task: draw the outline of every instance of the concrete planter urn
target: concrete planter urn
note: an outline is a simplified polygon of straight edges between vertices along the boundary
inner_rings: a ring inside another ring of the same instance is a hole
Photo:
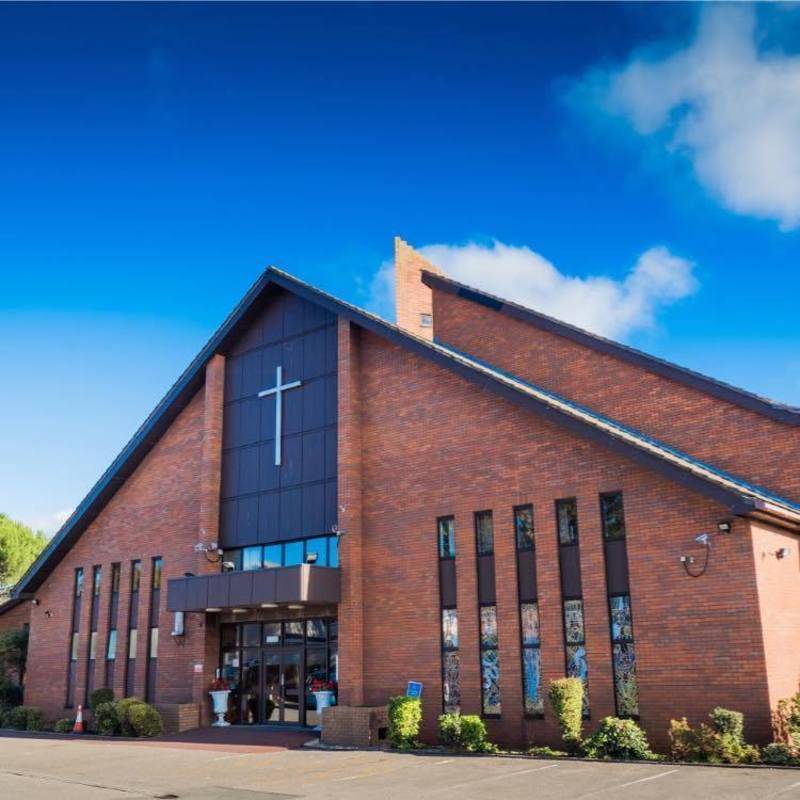
[[[321,717],[323,709],[330,707],[333,704],[334,692],[330,690],[313,691],[316,703],[316,709],[319,716],[320,724],[321,722]],[[318,724],[313,730],[319,731],[322,727]]]
[[[225,715],[228,710],[228,698],[230,694],[230,689],[214,690],[209,692],[213,703],[213,712],[217,717],[216,721],[212,723],[212,727],[226,727],[231,724],[225,720]]]

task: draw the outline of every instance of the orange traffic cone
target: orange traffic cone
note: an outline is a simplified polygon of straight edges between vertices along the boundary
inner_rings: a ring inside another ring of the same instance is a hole
[[[79,705],[75,722],[73,729],[73,733],[84,733],[84,727],[82,709],[82,705]]]

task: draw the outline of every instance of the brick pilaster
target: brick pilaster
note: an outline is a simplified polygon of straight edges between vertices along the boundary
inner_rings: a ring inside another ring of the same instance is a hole
[[[341,533],[340,562],[342,589],[339,618],[339,702],[343,705],[361,705],[364,701],[364,599],[363,574],[362,466],[361,415],[359,348],[360,341],[357,331],[346,321],[339,318],[338,329],[338,522]]]

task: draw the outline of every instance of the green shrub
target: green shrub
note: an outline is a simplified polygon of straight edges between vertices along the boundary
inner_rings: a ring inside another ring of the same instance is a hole
[[[568,756],[568,753],[545,746],[532,746],[527,750],[528,755],[537,757],[548,758],[563,758]]]
[[[109,736],[115,736],[120,734],[120,725],[116,706],[117,704],[113,702],[106,702],[98,705],[93,711],[94,723],[96,730],[100,735]]]
[[[113,704],[115,709],[119,728],[119,735],[127,737],[134,737],[136,734],[129,718],[131,709],[139,705],[145,705],[144,701],[135,697],[131,697],[117,701]]]
[[[62,718],[55,723],[54,728],[55,733],[70,733],[73,731],[75,720],[71,718]]]
[[[438,720],[439,734],[440,739],[446,746],[471,752],[495,752],[497,747],[488,741],[486,728],[482,719],[476,715],[469,715],[463,716],[458,713],[448,713],[440,716]]]
[[[27,726],[27,709],[23,706],[18,706],[8,710],[4,717],[4,727],[11,728],[17,730],[26,730]]]
[[[4,717],[3,722],[4,727],[8,727],[22,731],[40,731],[44,729],[44,718],[40,709],[32,706],[18,706],[9,710]]]
[[[607,717],[602,720],[598,729],[584,744],[585,754],[590,757],[605,759],[637,759],[650,760],[656,756],[651,751],[645,733],[633,720],[613,717]]]
[[[445,713],[438,718],[438,730],[440,741],[447,747],[455,748],[460,745],[461,737],[461,715],[458,713]]]
[[[783,766],[796,766],[800,765],[800,753],[792,747],[784,743],[778,742],[774,742],[765,746],[762,751],[761,755],[763,763],[772,765]]]
[[[131,706],[128,711],[128,721],[133,731],[135,736],[152,738],[163,734],[163,726],[161,716],[157,709],[153,706],[145,703],[139,703]]]
[[[719,707],[715,707],[709,715],[712,721],[713,726],[718,733],[732,736],[737,739],[743,741],[744,727],[744,717],[743,713]]]
[[[583,688],[583,682],[578,678],[560,678],[551,682],[549,688],[549,697],[561,731],[563,741],[571,753],[580,749],[581,739]]]
[[[800,749],[800,692],[793,696],[779,701],[776,708],[772,713],[773,740],[777,743],[782,743],[794,749]]]
[[[759,759],[758,748],[746,744],[743,737],[743,715],[725,709],[717,708],[710,714],[712,726],[702,723],[693,730],[684,717],[681,721],[672,720],[670,724],[670,755],[675,760],[694,761],[708,763],[756,763]]]
[[[89,695],[88,708],[93,711],[100,705],[104,703],[114,702],[114,693],[112,689],[105,687],[97,688]]]
[[[412,747],[416,745],[421,720],[422,708],[420,699],[403,696],[391,697],[388,706],[389,730],[389,738],[394,746],[403,749]]]
[[[22,707],[27,709],[27,718],[26,731],[42,731],[45,727],[45,721],[42,711],[37,707]]]

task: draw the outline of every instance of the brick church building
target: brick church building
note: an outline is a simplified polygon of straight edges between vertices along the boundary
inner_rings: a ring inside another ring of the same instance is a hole
[[[330,680],[337,687],[338,712],[383,704],[413,680],[423,683],[424,733],[430,739],[443,708],[484,715],[493,740],[510,745],[555,742],[558,730],[545,694],[550,680],[569,674],[584,679],[588,731],[606,714],[635,717],[662,747],[671,717],[700,721],[717,704],[743,711],[751,740],[769,740],[771,707],[797,690],[800,673],[800,410],[778,404],[457,283],[399,239],[396,243],[397,324],[391,324],[275,269],[267,269],[164,397],[17,586],[14,597],[30,602],[30,643],[26,699],[52,719],[66,716],[98,686],[112,686],[118,697],[137,695],[159,705],[171,725],[210,724],[209,686],[218,672],[232,684],[229,718],[237,724],[317,724],[313,689]]]

